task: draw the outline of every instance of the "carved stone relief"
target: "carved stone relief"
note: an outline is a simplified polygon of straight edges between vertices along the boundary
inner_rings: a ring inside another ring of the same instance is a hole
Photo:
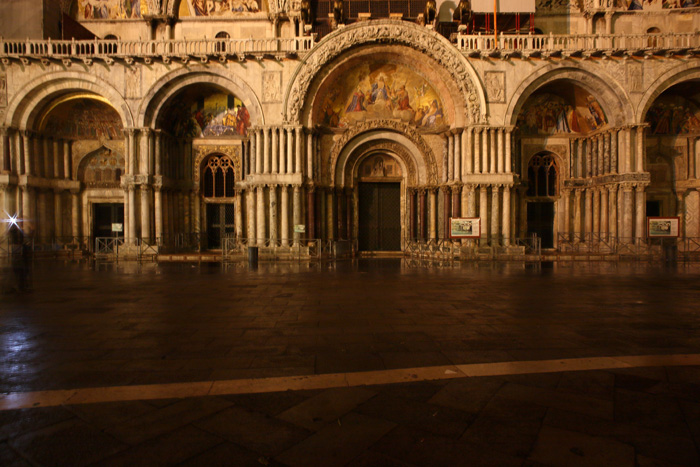
[[[685,235],[688,237],[696,237],[700,236],[700,193],[694,190],[689,192],[685,199]]]
[[[5,107],[7,104],[7,79],[6,75],[2,74],[0,74],[0,107]]]
[[[498,103],[505,103],[505,73],[500,71],[487,71],[485,74],[485,84],[487,97],[489,102]]]
[[[466,119],[474,123],[481,121],[481,112],[479,100],[470,72],[468,62],[456,49],[443,42],[444,38],[424,28],[404,22],[388,20],[378,20],[371,22],[360,22],[335,31],[306,57],[305,64],[296,75],[288,93],[287,100],[286,117],[288,121],[299,121],[302,109],[307,99],[307,93],[311,83],[325,65],[342,53],[360,44],[391,43],[405,44],[431,57],[443,67],[451,72],[466,104]]]
[[[124,66],[125,74],[125,96],[128,98],[137,98],[141,96],[141,73],[142,67],[138,66]]]
[[[643,77],[643,68],[641,63],[629,62],[627,65],[627,85],[630,92],[644,92]]]
[[[369,131],[383,129],[396,131],[404,136],[417,146],[424,160],[427,172],[426,176],[429,184],[433,184],[437,183],[437,168],[434,155],[432,150],[421,135],[417,132],[415,128],[397,121],[389,120],[372,120],[374,121],[364,122],[353,127],[344,132],[340,138],[334,143],[330,156],[331,177],[335,176],[338,160],[343,149],[351,140],[361,134]]]
[[[353,187],[355,184],[355,177],[370,180],[377,180],[385,178],[398,178],[403,177],[402,169],[391,156],[376,155],[377,152],[384,152],[401,159],[407,169],[407,173],[406,180],[409,186],[416,186],[418,178],[416,166],[409,152],[401,145],[397,143],[388,141],[381,141],[379,142],[368,142],[359,147],[348,160],[346,164],[346,171],[343,178],[344,187]],[[365,158],[355,174],[352,170],[347,170],[356,166],[357,161]],[[377,163],[381,159],[381,166]]]
[[[281,102],[282,98],[281,87],[282,77],[282,73],[278,71],[272,71],[268,72],[263,72],[262,77],[262,101],[265,103],[272,103]]]

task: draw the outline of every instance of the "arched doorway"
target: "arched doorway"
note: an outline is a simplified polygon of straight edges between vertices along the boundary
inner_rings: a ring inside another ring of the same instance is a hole
[[[396,159],[385,153],[380,152],[371,154],[362,160],[358,169],[358,246],[360,251],[400,251],[402,234],[401,219],[401,190],[403,175],[401,167]]]
[[[235,234],[235,181],[234,162],[229,156],[221,154],[212,154],[203,160],[201,167],[201,185],[200,189],[206,206],[205,215],[206,236],[208,249],[222,249],[222,241],[226,236]]]
[[[527,230],[528,236],[535,234],[541,239],[543,248],[552,248],[554,244],[555,199],[558,195],[559,170],[554,155],[546,151],[533,156],[528,163],[527,178]]]

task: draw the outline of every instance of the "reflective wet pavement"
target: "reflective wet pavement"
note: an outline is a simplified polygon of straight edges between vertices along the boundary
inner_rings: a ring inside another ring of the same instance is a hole
[[[432,379],[427,369],[482,363],[700,353],[700,267],[693,265],[670,268],[631,263],[544,264],[494,264],[441,266],[384,259],[324,264],[262,264],[253,272],[244,264],[121,264],[36,263],[32,293],[3,295],[0,301],[1,391],[5,393],[142,385],[196,382],[238,381],[255,378],[371,372],[390,376],[393,369],[418,368],[416,382],[346,387],[331,384],[308,390],[161,399],[145,392],[142,400],[117,401],[0,411],[0,464],[84,465],[94,462],[121,465],[188,462],[192,465],[342,465],[444,465],[448,463],[554,465],[697,464],[700,438],[700,368],[691,365],[662,367],[651,363],[617,367],[548,368],[548,373]]]

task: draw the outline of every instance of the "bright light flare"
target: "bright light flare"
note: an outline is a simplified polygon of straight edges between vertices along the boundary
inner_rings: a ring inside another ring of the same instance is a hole
[[[18,220],[18,214],[16,213],[12,215],[11,215],[6,212],[5,211],[6,219],[2,219],[3,224],[4,223],[8,223],[10,229],[14,226],[20,229],[21,229],[20,224],[19,226],[20,220],[19,218]]]

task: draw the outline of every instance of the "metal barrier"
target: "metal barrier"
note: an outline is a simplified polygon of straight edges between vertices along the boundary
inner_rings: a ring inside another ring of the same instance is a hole
[[[258,258],[262,260],[315,260],[315,261],[332,257],[328,254],[329,248],[324,246],[323,242],[318,239],[292,239],[283,241],[280,239],[250,239],[242,237],[228,236],[222,238],[222,258],[224,261],[239,260],[247,256],[247,251],[248,247],[256,247],[259,249]]]

